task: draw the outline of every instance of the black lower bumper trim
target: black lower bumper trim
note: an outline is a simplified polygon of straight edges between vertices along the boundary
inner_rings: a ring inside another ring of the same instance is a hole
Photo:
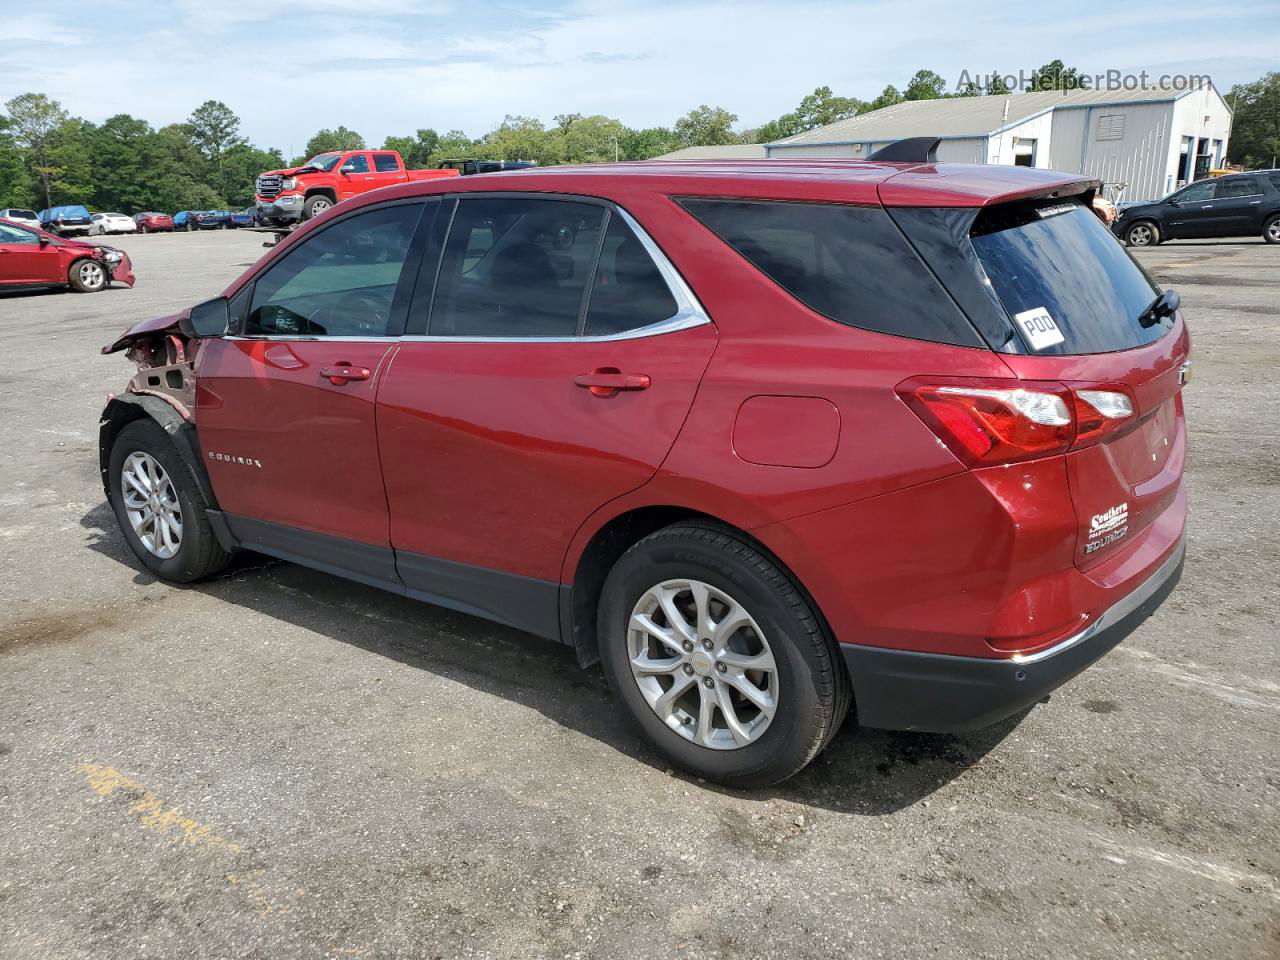
[[[1176,586],[1183,570],[1184,554],[1182,546],[1136,593],[1142,597],[1136,604],[1119,604],[1125,611],[1108,623],[1106,613],[1080,642],[1068,642],[1049,655],[1023,660],[951,656],[845,644],[840,647],[853,682],[858,722],[867,727],[926,732],[959,732],[988,726],[1029,707],[1109,652],[1155,611]]]

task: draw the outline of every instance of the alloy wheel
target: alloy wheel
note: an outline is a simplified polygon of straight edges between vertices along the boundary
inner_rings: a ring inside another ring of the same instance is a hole
[[[135,451],[125,459],[121,472],[121,492],[126,515],[135,534],[149,552],[163,560],[177,555],[182,543],[182,513],[176,489],[164,468],[154,457],[142,451]]]
[[[105,283],[106,275],[102,265],[92,261],[86,261],[80,265],[78,271],[80,280],[88,289],[97,289]]]
[[[627,652],[633,678],[651,709],[670,729],[691,742],[710,749],[729,750],[745,747],[759,740],[777,712],[779,683],[776,661],[763,631],[743,606],[726,593],[700,580],[668,580],[647,590],[636,603],[628,625]]]
[[[1130,229],[1129,236],[1129,240],[1132,245],[1137,246],[1145,246],[1150,244],[1152,239],[1152,233],[1150,227],[1144,224],[1139,224]]]
[[[1273,242],[1280,243],[1280,219],[1272,221],[1268,226],[1267,231],[1268,235]]]

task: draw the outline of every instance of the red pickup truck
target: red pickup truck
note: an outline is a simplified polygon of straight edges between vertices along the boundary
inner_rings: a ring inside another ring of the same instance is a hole
[[[405,182],[459,176],[461,171],[454,169],[407,170],[398,152],[386,150],[355,150],[321,153],[300,166],[266,172],[258,176],[256,183],[257,222],[271,226],[283,226],[313,218],[338,203],[375,189]]]

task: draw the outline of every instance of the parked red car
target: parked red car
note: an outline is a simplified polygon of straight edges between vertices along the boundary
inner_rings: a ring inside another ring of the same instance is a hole
[[[135,215],[134,219],[139,233],[172,232],[176,229],[172,218],[169,214],[154,212],[143,212]]]
[[[114,281],[132,287],[135,281],[128,255],[116,248],[57,237],[42,230],[0,219],[0,288],[67,286],[79,292],[95,292],[104,288]]]
[[[983,726],[1029,706],[1116,645],[1171,592],[1183,568],[1185,422],[1181,397],[1190,345],[1174,291],[1161,292],[1090,210],[1099,182],[1036,169],[921,163],[777,160],[556,168],[405,185],[352,201],[296,231],[213,301],[135,327],[103,350],[128,350],[141,372],[102,414],[101,474],[124,535],[146,568],[173,582],[208,577],[243,547],[498,621],[575,646],[584,664],[599,658],[619,698],[660,751],[697,775],[739,785],[773,783],[798,771],[826,745],[851,707],[863,726],[949,732]]]

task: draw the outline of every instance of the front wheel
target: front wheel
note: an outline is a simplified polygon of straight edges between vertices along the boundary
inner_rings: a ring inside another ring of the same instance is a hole
[[[72,264],[68,272],[68,279],[71,286],[78,292],[87,293],[100,291],[106,286],[109,278],[105,267],[96,260],[88,259],[81,259]]]
[[[1128,246],[1137,247],[1153,246],[1160,243],[1160,231],[1157,225],[1149,221],[1140,221],[1128,227],[1125,233],[1125,241]]]
[[[1267,220],[1263,228],[1262,234],[1263,238],[1267,243],[1274,244],[1280,244],[1280,214],[1276,214]]]
[[[839,728],[851,703],[850,682],[835,645],[804,595],[770,557],[732,532],[711,525],[683,524],[662,529],[633,545],[610,572],[601,599],[598,618],[600,653],[610,684],[649,739],[671,761],[701,777],[739,787],[769,786],[795,774],[812,760]]]
[[[309,220],[320,215],[332,207],[334,203],[328,197],[321,195],[317,195],[311,197],[306,200],[303,206],[303,220]]]
[[[112,447],[109,466],[110,502],[126,541],[143,565],[160,579],[183,583],[198,580],[217,572],[229,562],[231,556],[219,544],[208,522],[205,500],[186,465],[161,427],[148,417],[129,423],[119,432]]]

